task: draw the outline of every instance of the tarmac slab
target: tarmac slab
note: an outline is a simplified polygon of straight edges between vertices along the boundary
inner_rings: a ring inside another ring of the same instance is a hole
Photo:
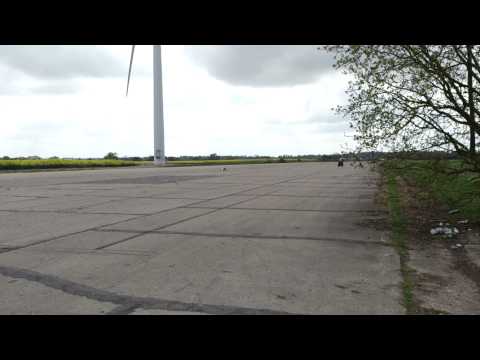
[[[43,211],[56,210],[58,211],[75,209],[90,206],[102,204],[112,201],[112,199],[107,199],[89,196],[80,196],[57,196],[40,198],[32,200],[26,200],[14,202],[0,203],[0,210],[8,210]]]
[[[105,202],[105,199],[102,204],[97,205],[87,206],[82,209],[81,212],[88,213],[117,213],[140,214],[149,214],[161,211],[175,208],[196,202],[195,200],[181,199],[166,199],[162,198],[160,199],[137,198],[133,199],[126,199],[110,202]]]
[[[7,203],[23,201],[28,200],[35,200],[36,198],[37,197],[20,196],[16,196],[0,195],[0,204],[7,204]]]
[[[177,209],[172,209],[156,214],[143,216],[109,225],[101,227],[100,230],[107,231],[143,232],[150,231],[180,222],[195,218],[201,215],[211,212],[211,209],[193,208],[181,208]]]
[[[178,311],[155,310],[146,309],[139,309],[134,311],[131,315],[208,315],[210,314],[196,312]]]
[[[400,291],[396,286],[398,261],[395,251],[391,247],[357,244],[303,240],[292,241],[280,239],[268,239],[149,234],[141,237],[112,246],[109,250],[137,250],[158,254],[143,265],[150,270],[146,273],[143,268],[135,269],[128,279],[111,289],[123,294],[144,294],[148,296],[180,301],[242,307],[267,308],[294,314],[386,314],[402,312],[402,307],[396,300]]]
[[[480,244],[471,244],[469,245],[465,245],[465,247],[467,254],[468,257],[473,264],[479,268],[480,268]]]
[[[12,278],[0,275],[0,287],[2,290],[0,297],[0,314],[19,315],[82,315],[105,314],[113,310],[117,305],[113,303],[95,301],[87,298],[68,294],[62,291],[53,289],[47,286],[23,279]]]
[[[284,196],[267,195],[260,198],[256,198],[237,205],[233,205],[232,208],[247,209],[268,209],[291,210],[331,211],[357,211],[375,211],[376,207],[371,198],[361,198],[353,197],[347,198],[331,196],[330,197],[314,198],[299,198]]]
[[[52,251],[57,250],[70,250],[74,251],[83,250],[95,250],[123,240],[132,237],[131,233],[113,232],[90,231],[86,231],[75,234],[64,236],[53,240],[40,243],[29,247],[30,250]]]
[[[0,174],[0,314],[132,314],[136,315],[235,314],[402,314],[399,261],[386,232],[371,225],[387,216],[374,202],[376,175],[368,169],[339,168],[333,163],[291,163],[275,164],[165,168],[149,167]]]
[[[129,219],[135,216],[128,215],[108,214],[80,214],[56,212],[30,212],[32,211],[12,212],[0,211],[0,247],[21,247],[56,238],[62,236],[78,233],[89,229],[106,225]]]
[[[290,185],[278,185],[271,194],[276,196],[287,195],[293,196],[312,197],[321,197],[326,196],[340,198],[345,197],[349,198],[354,197],[365,197],[372,198],[375,193],[376,193],[376,189],[367,189],[361,188],[363,189],[355,188],[357,189],[347,188],[343,189],[332,187],[325,187],[311,186],[301,185],[301,186],[289,184]]]
[[[361,225],[361,221],[371,218],[366,215],[336,211],[329,212],[307,211],[270,210],[246,209],[235,209],[229,208],[219,210],[213,213],[208,213],[188,221],[166,227],[164,231],[178,233],[213,235],[217,234],[253,237],[257,236],[289,238],[293,240],[297,238],[329,239],[341,241],[386,242],[388,237],[381,231]]]

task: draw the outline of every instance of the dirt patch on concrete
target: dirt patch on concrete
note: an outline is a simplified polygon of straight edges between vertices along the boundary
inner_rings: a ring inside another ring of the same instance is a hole
[[[378,214],[374,214],[375,216],[367,216],[360,221],[355,224],[363,227],[372,228],[376,230],[383,231],[390,231],[390,226],[388,213],[387,198],[387,193],[385,190],[385,185],[382,177],[380,177],[375,179],[375,185],[378,190],[374,195],[373,201],[376,209],[378,209]]]
[[[390,230],[390,226],[388,220],[388,216],[383,216],[379,217],[371,217],[363,219],[362,220],[355,223],[355,224],[363,227],[370,228],[381,231],[386,231]]]

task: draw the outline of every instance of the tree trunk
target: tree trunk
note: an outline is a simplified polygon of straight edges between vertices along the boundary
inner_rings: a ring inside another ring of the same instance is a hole
[[[472,46],[467,44],[467,64],[468,86],[468,95],[470,122],[469,120],[470,132],[470,153],[473,158],[476,152],[475,143],[475,118],[474,107],[473,92],[472,59]]]

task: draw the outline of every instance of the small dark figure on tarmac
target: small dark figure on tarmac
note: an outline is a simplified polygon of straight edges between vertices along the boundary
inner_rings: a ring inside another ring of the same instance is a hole
[[[343,163],[344,161],[343,157],[340,157],[339,161],[338,162],[338,167],[343,167]]]

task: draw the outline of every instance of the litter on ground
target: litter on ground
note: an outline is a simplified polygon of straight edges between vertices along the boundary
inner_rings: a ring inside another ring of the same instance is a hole
[[[444,226],[443,223],[439,223],[439,226],[431,229],[430,231],[431,235],[443,235],[447,237],[453,237],[453,236],[458,234],[460,232],[459,231],[456,227],[450,228],[452,227],[448,227],[449,224],[448,223],[446,224],[447,226]]]

